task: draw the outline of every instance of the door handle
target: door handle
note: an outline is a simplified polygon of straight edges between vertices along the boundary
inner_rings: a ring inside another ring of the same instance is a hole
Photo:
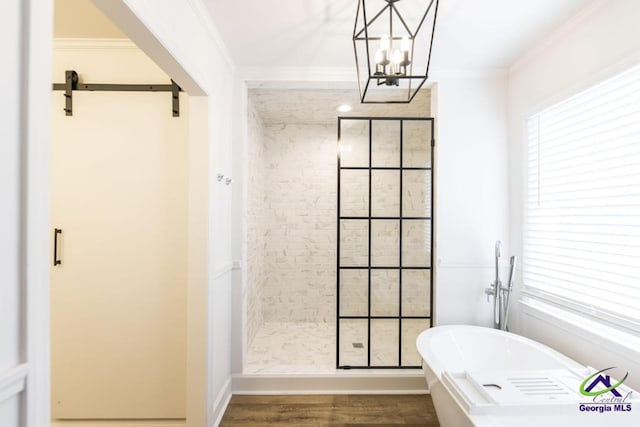
[[[55,228],[54,231],[54,259],[53,264],[54,266],[61,265],[62,261],[58,258],[58,236],[62,234],[62,229]]]

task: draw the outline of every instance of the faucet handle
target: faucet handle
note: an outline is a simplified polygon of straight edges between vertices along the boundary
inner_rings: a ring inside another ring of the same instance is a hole
[[[485,288],[484,293],[486,294],[487,302],[490,302],[490,298],[488,297],[495,295],[495,290],[493,286],[491,287]]]

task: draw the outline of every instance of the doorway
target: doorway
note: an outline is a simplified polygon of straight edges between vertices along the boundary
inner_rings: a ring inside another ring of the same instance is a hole
[[[52,104],[51,208],[52,247],[51,278],[51,313],[52,415],[55,425],[81,420],[174,420],[170,425],[184,425],[186,416],[187,360],[187,317],[189,100],[186,94],[179,94],[179,117],[174,117],[171,92],[73,92],[73,115],[65,115],[67,97],[61,92],[55,91]],[[88,2],[74,2],[75,22],[93,22],[94,33],[81,39],[58,38],[55,45],[53,83],[62,83],[66,70],[76,69],[81,83],[168,84],[171,79]],[[56,16],[64,12],[56,4]]]

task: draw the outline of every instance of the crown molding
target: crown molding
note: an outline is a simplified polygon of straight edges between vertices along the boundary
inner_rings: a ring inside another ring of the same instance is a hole
[[[246,82],[248,88],[263,88],[272,89],[288,88],[303,89],[332,89],[353,88],[357,83],[357,75],[354,67],[239,67],[237,71],[238,77]],[[428,84],[441,80],[491,78],[505,78],[509,71],[505,68],[455,68],[450,69],[440,68],[431,68]]]
[[[140,51],[137,45],[129,39],[122,39],[84,38],[56,38],[53,42],[53,47],[54,51],[76,51],[89,50],[93,51],[98,50],[115,50],[119,51],[126,50],[135,50]]]
[[[342,82],[357,83],[357,77],[355,68],[349,67],[239,67],[237,73],[239,77],[247,82],[249,86],[262,82],[270,82],[274,81],[287,82]]]
[[[508,74],[508,69],[506,68],[479,67],[459,68],[445,68],[431,67],[429,71],[429,77],[428,82],[436,82],[440,80],[470,79],[489,78],[505,78]]]

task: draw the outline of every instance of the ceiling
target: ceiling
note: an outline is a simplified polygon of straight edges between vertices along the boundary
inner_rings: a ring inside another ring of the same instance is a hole
[[[424,89],[419,92],[411,103],[390,105],[386,104],[360,104],[358,90],[285,89],[249,89],[249,98],[252,104],[265,124],[324,124],[335,125],[338,116],[366,116],[387,117],[391,116],[404,117],[430,117],[430,91]],[[354,110],[345,113],[336,112],[336,107],[344,104],[350,105]]]
[[[242,67],[270,68],[283,67],[354,67],[353,47],[351,39],[358,0],[204,0],[219,31],[235,63]],[[530,47],[560,24],[593,0],[440,0],[432,63],[433,69],[471,69],[504,68],[509,66]],[[401,0],[425,2],[429,0]]]

